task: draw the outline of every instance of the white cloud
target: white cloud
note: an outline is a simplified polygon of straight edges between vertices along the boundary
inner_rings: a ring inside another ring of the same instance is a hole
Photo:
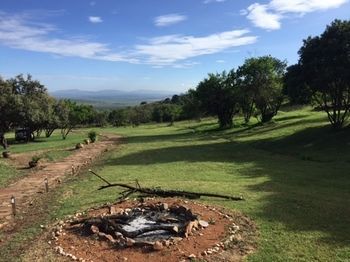
[[[148,44],[136,46],[136,54],[141,55],[146,57],[146,61],[151,64],[163,65],[167,65],[175,63],[179,61],[203,55],[211,54],[220,52],[234,47],[251,44],[256,42],[257,38],[258,37],[250,35],[248,30],[233,30],[201,37],[174,35],[169,35],[150,39]]]
[[[102,17],[94,16],[89,16],[88,19],[91,23],[101,23],[104,21],[100,18]]]
[[[183,21],[187,19],[187,17],[183,15],[177,14],[168,14],[166,15],[159,16],[155,18],[154,19],[154,23],[155,25],[160,27],[169,26]]]
[[[226,61],[224,60],[218,59],[220,60],[216,60],[216,63],[226,63]]]
[[[269,30],[275,30],[280,28],[281,26],[280,21],[282,17],[280,14],[272,13],[267,10],[267,6],[256,3],[251,5],[247,8],[248,15],[247,13],[247,18],[252,21],[252,22],[255,26]]]
[[[218,3],[224,2],[227,0],[204,0],[203,3],[206,4],[217,2]]]
[[[269,3],[265,4],[254,3],[244,10],[241,10],[241,15],[246,15],[249,20],[257,27],[269,30],[275,30],[281,28],[281,20],[291,14],[296,14],[301,15],[312,12],[326,10],[340,7],[342,5],[348,2],[348,0],[271,0]]]
[[[112,52],[106,44],[87,40],[82,38],[73,37],[69,38],[61,38],[53,36],[52,35],[57,32],[56,28],[51,25],[40,23],[35,23],[27,21],[24,17],[13,15],[11,16],[4,13],[0,13],[0,43],[9,47],[31,51],[49,53],[54,55],[78,57],[111,61],[117,61],[138,62],[134,59],[121,54]]]
[[[157,67],[172,66],[178,68],[184,68],[191,67],[199,63],[195,61],[190,61],[190,59],[203,55],[212,54],[230,50],[234,47],[256,43],[257,37],[253,35],[247,30],[233,30],[199,37],[178,35],[167,35],[146,39],[144,44],[138,44],[117,52],[112,50],[108,44],[95,41],[91,41],[87,38],[73,36],[69,37],[64,37],[60,36],[61,31],[50,24],[37,23],[29,20],[25,17],[16,15],[9,15],[0,11],[0,44],[13,48],[30,51],[45,53],[60,57],[75,57],[115,62],[122,62],[142,64],[147,64]]]
[[[288,0],[273,0],[269,3],[269,7],[277,12],[284,13],[307,13],[316,11],[321,10],[325,10],[335,8],[337,8],[346,3],[349,0],[292,0],[294,1]]]

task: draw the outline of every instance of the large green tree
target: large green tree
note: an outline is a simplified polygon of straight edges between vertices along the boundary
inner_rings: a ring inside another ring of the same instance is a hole
[[[341,128],[348,117],[350,108],[350,20],[346,21],[334,20],[320,36],[312,37],[307,38],[299,51],[300,58],[299,63],[301,65],[306,82],[315,93],[315,99],[319,105],[327,114],[330,122],[334,128]]]
[[[283,100],[283,96],[282,92],[283,86],[283,78],[287,63],[271,56],[264,56],[260,57],[247,59],[242,66],[239,67],[237,71],[239,87],[240,87],[240,96],[242,102],[242,97],[244,98],[242,108],[247,111],[246,120],[253,107],[253,102],[259,114],[260,121],[264,123],[270,121],[277,113]]]
[[[307,84],[304,77],[302,66],[299,64],[294,64],[296,65],[292,65],[287,68],[286,73],[284,77],[284,86],[283,93],[288,96],[289,99],[291,104],[307,104],[311,103],[312,99],[313,92],[309,86]]]
[[[47,92],[46,87],[36,80],[33,80],[31,75],[23,76],[24,75],[19,75],[15,77],[8,80],[8,84],[10,85],[12,92],[17,102],[15,112],[16,110],[16,117],[13,117],[14,125],[18,127],[24,127],[28,129],[31,134],[31,138],[34,139],[34,132],[40,132],[44,127],[45,118],[47,113],[47,107],[50,98]]]
[[[209,114],[217,116],[219,122],[220,128],[228,128],[232,127],[233,123],[232,119],[234,115],[237,111],[237,103],[238,101],[237,94],[236,73],[233,69],[228,73],[224,72],[220,74],[219,73],[213,74],[209,74],[208,77],[201,81],[198,85],[195,93],[197,98],[200,102],[203,111]]]

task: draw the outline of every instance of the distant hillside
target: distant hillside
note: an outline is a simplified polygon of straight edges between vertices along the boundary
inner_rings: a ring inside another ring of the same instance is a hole
[[[72,89],[68,90],[62,90],[51,92],[49,93],[56,98],[61,99],[70,99],[76,101],[80,103],[85,103],[90,104],[98,108],[115,108],[138,104],[143,101],[151,102],[164,99],[168,97],[171,97],[174,93],[167,91],[168,92],[163,91],[141,90],[132,91],[110,90],[89,91],[76,89]]]

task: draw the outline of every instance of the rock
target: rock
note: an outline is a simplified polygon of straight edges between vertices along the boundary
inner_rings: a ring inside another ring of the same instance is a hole
[[[203,220],[198,220],[198,224],[202,227],[205,228],[209,226],[209,223]]]
[[[3,222],[5,223],[0,224],[0,230],[5,227],[10,223],[7,222]]]
[[[153,245],[153,249],[156,250],[162,250],[164,247],[162,243],[160,241],[156,241]]]
[[[85,146],[81,143],[77,143],[75,147],[77,149],[81,149]]]
[[[118,238],[116,239],[123,238],[123,234],[119,232],[115,232],[115,236]]]
[[[175,244],[176,244],[184,239],[180,237],[171,237],[171,241]]]
[[[99,228],[97,226],[93,225],[90,227],[90,228],[93,233],[95,234],[99,233]]]
[[[164,240],[162,243],[164,246],[169,247],[171,244],[172,243],[168,240]]]
[[[122,214],[124,211],[124,209],[113,206],[110,206],[109,211],[109,212],[111,215],[116,214]]]
[[[167,203],[162,203],[160,207],[162,211],[163,210],[168,210],[169,207]]]
[[[134,245],[136,241],[135,240],[130,238],[126,238],[126,244],[129,248],[130,247]]]
[[[172,228],[174,232],[178,233],[179,231],[179,230],[178,226],[175,226]]]
[[[196,255],[195,254],[191,254],[187,257],[191,259],[196,258]]]
[[[192,230],[198,228],[198,220],[194,220],[196,221],[190,221],[187,225],[185,231],[185,235],[186,239],[191,233],[192,235]]]
[[[2,152],[3,157],[5,158],[9,158],[11,154],[11,153],[7,151],[3,151],[5,152]]]

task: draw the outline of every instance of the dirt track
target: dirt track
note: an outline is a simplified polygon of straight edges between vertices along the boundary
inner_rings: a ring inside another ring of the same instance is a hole
[[[2,222],[13,219],[10,199],[13,195],[16,199],[16,205],[18,210],[25,209],[30,203],[34,196],[45,192],[44,179],[48,179],[49,188],[59,185],[65,176],[72,175],[78,172],[80,168],[89,164],[92,162],[104,152],[115,145],[120,137],[112,134],[104,137],[104,139],[96,143],[90,144],[79,150],[77,150],[69,156],[59,162],[48,163],[41,169],[35,171],[3,189],[0,189],[0,221]]]

